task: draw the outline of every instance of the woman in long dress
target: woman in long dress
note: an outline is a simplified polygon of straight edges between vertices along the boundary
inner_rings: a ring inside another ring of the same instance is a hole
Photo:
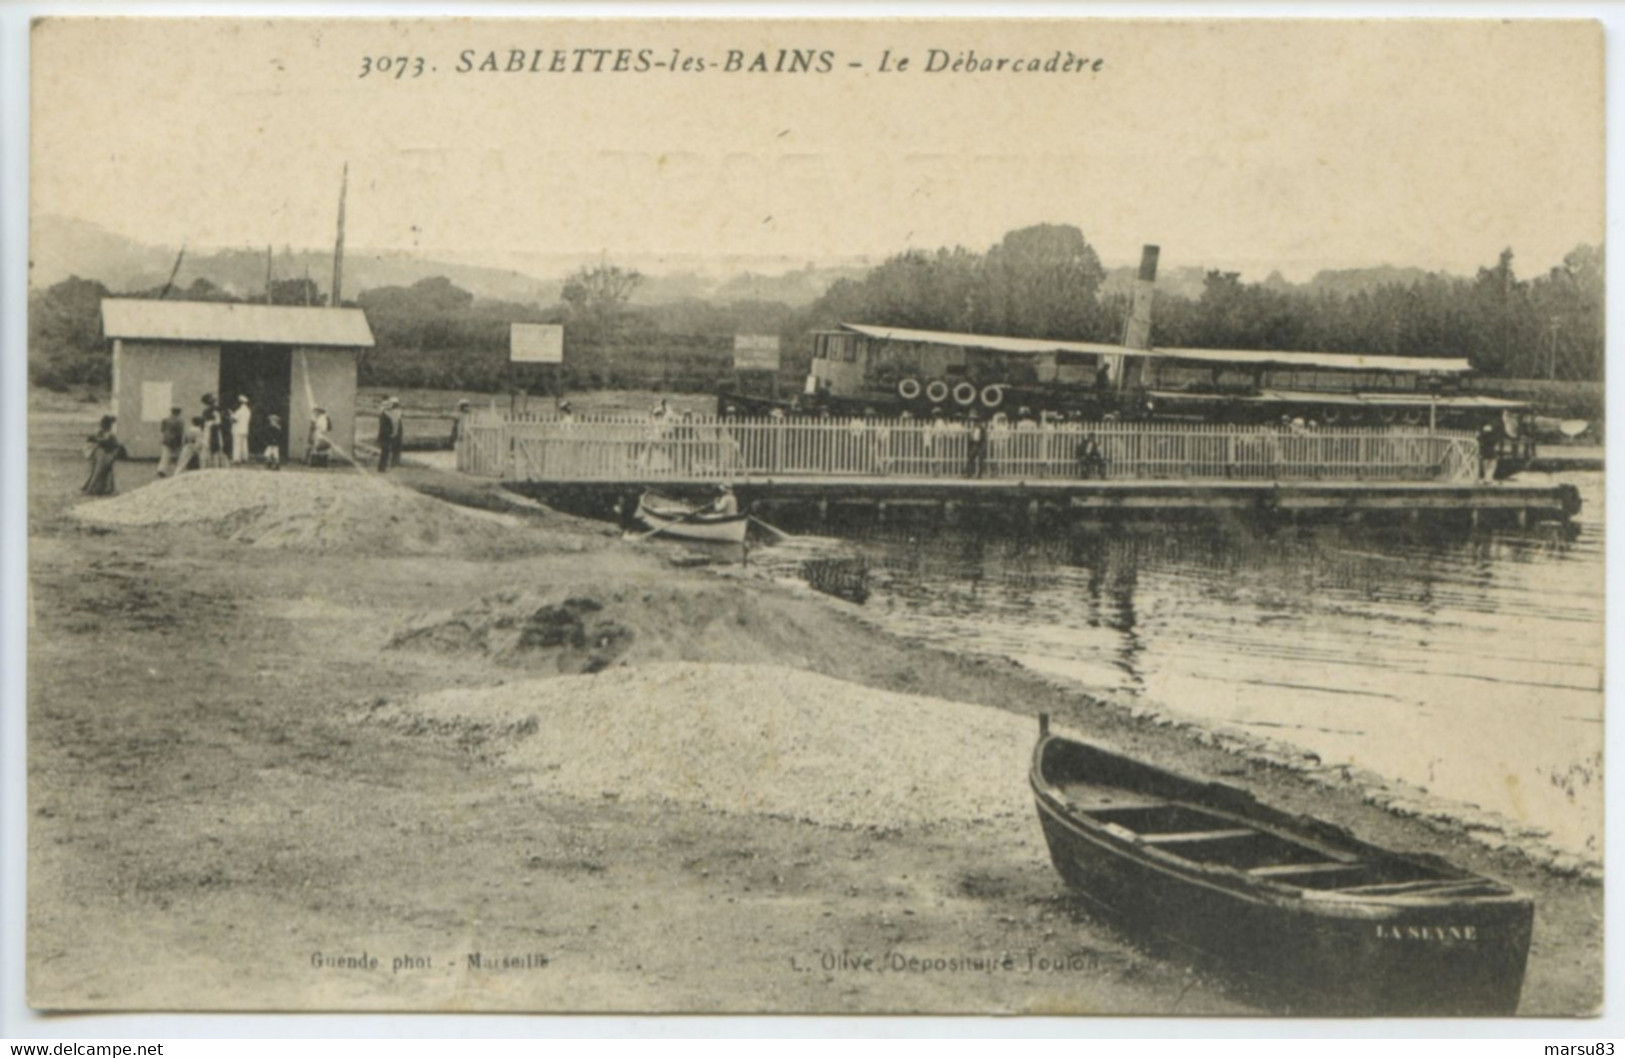
[[[115,493],[114,465],[124,451],[112,429],[116,419],[111,414],[101,417],[98,431],[87,438],[87,457],[89,465],[89,473],[81,492],[90,495],[111,495]]]
[[[204,410],[202,418],[205,441],[205,447],[199,461],[201,469],[213,468],[223,465],[228,444],[225,434],[227,426],[223,408],[217,404],[215,397],[211,394],[205,394],[203,398]]]

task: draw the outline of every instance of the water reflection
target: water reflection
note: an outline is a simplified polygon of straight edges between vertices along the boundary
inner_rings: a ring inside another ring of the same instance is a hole
[[[1297,743],[1329,762],[1366,767],[1551,833],[1555,842],[1582,853],[1600,848],[1601,800],[1603,552],[1601,475],[1573,475],[1588,503],[1578,527],[1541,526],[1522,531],[1445,532],[1324,525],[1256,531],[1240,524],[1083,526],[1031,537],[881,526],[856,531],[839,546],[845,562],[862,562],[866,608],[890,627],[941,645],[1005,654],[1037,669],[1079,681],[1093,691]]]

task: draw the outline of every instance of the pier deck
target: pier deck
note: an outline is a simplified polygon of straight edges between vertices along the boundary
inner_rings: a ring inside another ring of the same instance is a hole
[[[575,419],[478,416],[459,433],[458,469],[508,482],[511,488],[580,510],[631,509],[646,487],[694,497],[722,480],[732,483],[742,502],[758,512],[810,507],[820,520],[836,509],[871,508],[882,521],[895,509],[937,507],[949,521],[963,511],[1002,511],[1013,517],[1116,517],[1141,513],[1255,512],[1289,517],[1439,517],[1519,523],[1569,519],[1580,507],[1574,486],[1480,481],[1480,448],[1473,434],[1414,428],[1329,428],[1303,432],[1266,427],[1204,423],[1104,422],[998,430],[919,420]]]
[[[1072,513],[1081,516],[1162,512],[1275,513],[1289,517],[1300,515],[1453,516],[1495,524],[1569,520],[1579,509],[1579,493],[1571,486],[1447,482],[1127,480],[1060,480],[962,479],[816,475],[736,478],[731,483],[743,506],[766,515],[783,508],[814,508],[823,516],[836,509],[869,508],[882,519],[897,508],[936,508],[950,518],[967,509],[1001,509],[1017,516]],[[679,495],[701,495],[716,483],[714,476],[679,479],[663,476],[645,481],[622,480],[545,482],[531,480],[506,483],[512,491],[591,505],[623,503],[647,488]]]

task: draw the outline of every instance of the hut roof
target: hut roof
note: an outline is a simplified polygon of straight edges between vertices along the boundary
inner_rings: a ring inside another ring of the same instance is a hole
[[[232,303],[109,298],[101,301],[103,332],[106,338],[235,343],[258,343],[296,346],[371,347],[376,344],[363,310],[356,308],[332,308]]]

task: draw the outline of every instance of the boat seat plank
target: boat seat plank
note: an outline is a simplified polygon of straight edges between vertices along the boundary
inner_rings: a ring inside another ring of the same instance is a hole
[[[1083,810],[1092,811],[1111,809],[1151,809],[1167,807],[1173,803],[1165,799],[1149,797],[1132,791],[1087,782],[1064,782],[1057,785],[1057,790],[1070,805]]]
[[[1257,836],[1259,832],[1251,828],[1233,828],[1196,831],[1140,834],[1138,839],[1147,844],[1159,845],[1166,844],[1182,844],[1208,841],[1229,840]]]
[[[1122,810],[1147,810],[1167,807],[1172,803],[1164,800],[1150,800],[1111,799],[1096,797],[1078,797],[1069,799],[1069,803],[1079,810],[1089,812],[1100,812]]]
[[[1247,873],[1255,877],[1263,877],[1267,878],[1317,874],[1365,869],[1365,865],[1358,862],[1342,862],[1325,861],[1309,863],[1268,865],[1249,869]]]
[[[1340,887],[1334,891],[1343,894],[1394,895],[1431,892],[1442,893],[1463,889],[1469,889],[1488,884],[1485,879],[1469,878],[1467,879],[1427,879],[1398,883],[1376,883],[1356,886]]]

